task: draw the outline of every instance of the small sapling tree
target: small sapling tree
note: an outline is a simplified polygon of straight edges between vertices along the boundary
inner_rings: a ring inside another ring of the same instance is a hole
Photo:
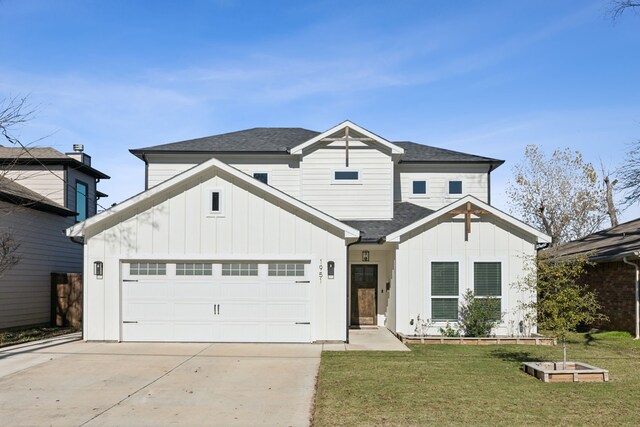
[[[603,320],[607,317],[600,313],[600,306],[595,292],[589,290],[587,284],[580,282],[587,267],[592,265],[586,256],[581,256],[566,258],[554,258],[552,253],[540,253],[536,259],[529,262],[529,273],[517,284],[522,290],[538,297],[521,303],[521,308],[537,315],[539,329],[551,332],[555,336],[561,338],[563,354],[563,369],[566,369],[566,338],[569,332],[575,332],[577,327],[584,324],[590,324],[598,320]]]

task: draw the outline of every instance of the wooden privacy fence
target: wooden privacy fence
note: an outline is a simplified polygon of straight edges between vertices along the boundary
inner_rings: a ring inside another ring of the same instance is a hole
[[[51,324],[55,326],[70,326],[78,328],[82,328],[83,302],[83,278],[82,273],[51,273]]]

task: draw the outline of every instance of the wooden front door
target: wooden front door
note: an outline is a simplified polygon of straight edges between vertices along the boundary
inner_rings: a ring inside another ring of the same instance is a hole
[[[376,325],[377,280],[377,265],[351,265],[351,324],[356,326],[363,325]]]

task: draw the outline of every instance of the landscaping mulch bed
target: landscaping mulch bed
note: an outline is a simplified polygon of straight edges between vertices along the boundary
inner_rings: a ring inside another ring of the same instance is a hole
[[[79,331],[78,329],[71,327],[54,327],[46,326],[44,327],[33,327],[22,329],[0,330],[0,348],[12,345],[33,341],[49,338],[71,333]]]

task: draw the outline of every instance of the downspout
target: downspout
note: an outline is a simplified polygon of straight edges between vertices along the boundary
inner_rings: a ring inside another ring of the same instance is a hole
[[[349,343],[349,338],[350,316],[350,273],[349,254],[349,250],[351,246],[360,243],[362,239],[362,231],[357,240],[351,243],[347,244],[346,249],[346,303],[346,343]]]
[[[491,173],[494,168],[494,164],[490,164],[489,169],[487,173],[488,177],[487,188],[487,204],[490,205],[491,205]]]
[[[635,263],[628,261],[626,255],[623,259],[623,262],[634,267],[635,269],[635,318],[636,334],[635,338],[636,340],[640,339],[640,277],[640,267]]]
[[[144,161],[145,165],[145,190],[148,190],[148,170],[149,164],[148,162],[145,154],[142,154],[142,160]]]

